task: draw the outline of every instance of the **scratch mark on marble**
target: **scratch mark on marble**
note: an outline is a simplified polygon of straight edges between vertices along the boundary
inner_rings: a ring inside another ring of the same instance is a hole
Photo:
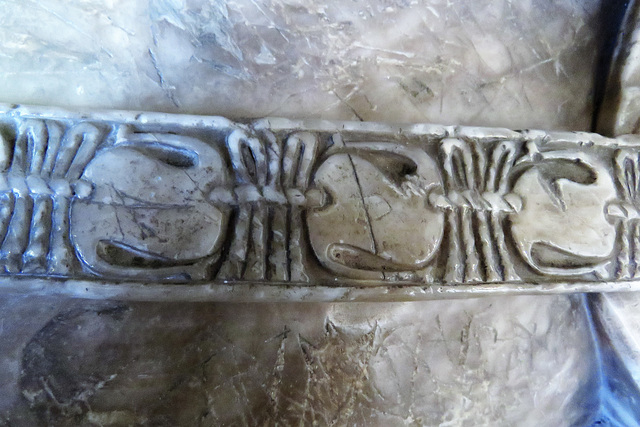
[[[275,29],[281,36],[285,41],[290,42],[289,38],[284,34],[284,32],[275,22],[265,11],[256,0],[251,0],[251,1],[258,10],[271,24],[273,29]]]
[[[372,46],[368,46],[358,42],[352,44],[353,47],[355,47],[373,51],[392,54],[395,55],[399,55],[408,58],[413,58],[417,55],[414,53],[405,51],[389,49],[381,48]]]
[[[277,422],[280,417],[280,402],[283,372],[285,367],[285,351],[289,330],[286,324],[284,330],[281,335],[280,344],[277,351],[276,360],[271,373],[271,383],[267,391],[270,403],[270,414],[273,420]]]
[[[169,100],[173,103],[175,107],[179,108],[180,106],[173,93],[172,94],[174,87],[168,85],[163,74],[158,62],[157,58],[153,50],[149,47],[148,53],[159,80],[159,85],[162,89]]]
[[[82,35],[93,42],[98,44],[101,51],[105,52],[110,58],[113,58],[113,54],[101,44],[90,34],[80,28],[76,23],[72,21],[67,19],[59,13],[49,8],[42,4],[42,2],[30,1],[31,4],[43,10],[56,18],[67,25],[71,28],[75,30]],[[12,0],[11,0],[12,3],[18,3]]]
[[[332,91],[332,92],[340,102],[346,106],[357,118],[360,121],[364,121],[363,117],[359,114],[357,110],[344,99],[338,95],[335,91]]]

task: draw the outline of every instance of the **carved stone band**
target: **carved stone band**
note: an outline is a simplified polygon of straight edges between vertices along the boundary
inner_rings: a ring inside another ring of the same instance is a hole
[[[593,292],[640,289],[640,138],[633,136],[611,139],[590,133],[529,131],[426,125],[395,126],[371,123],[265,119],[241,123],[214,117],[125,112],[78,114],[47,108],[0,105],[0,289],[7,291],[67,294],[84,297],[153,300],[408,300],[518,293]]]

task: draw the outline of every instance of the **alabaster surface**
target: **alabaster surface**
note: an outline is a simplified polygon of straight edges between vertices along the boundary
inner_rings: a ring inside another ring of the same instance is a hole
[[[9,425],[265,425],[309,423],[347,425],[588,425],[609,415],[603,412],[610,367],[633,364],[633,353],[619,365],[604,363],[617,357],[600,349],[613,316],[592,318],[599,301],[581,295],[525,296],[396,303],[253,303],[97,301],[44,293],[3,294],[0,300],[0,422]],[[4,2],[0,25],[0,102],[43,104],[73,109],[104,108],[221,115],[247,124],[247,119],[265,117],[378,121],[588,131],[592,123],[594,80],[601,44],[601,5],[597,2],[409,2],[313,2],[91,1],[37,1],[26,3]],[[133,194],[139,188],[127,178],[140,173],[157,174],[142,155],[137,166],[130,163],[133,153],[115,150],[105,154],[83,172],[96,188],[114,186]],[[215,253],[219,248],[211,237],[224,222],[224,210],[217,211],[203,231],[170,246],[151,241],[175,259]],[[109,237],[119,228],[97,203],[79,203],[78,224],[90,225],[94,218]],[[608,220],[597,217],[594,233],[605,236],[593,245],[582,242],[578,252],[594,260],[609,250]],[[322,266],[338,278],[361,279],[361,270],[327,259]],[[537,216],[531,213],[520,227],[525,260],[538,236],[526,236]],[[95,229],[78,229],[73,241],[95,254]],[[587,183],[596,187],[599,201],[614,199],[613,184],[587,176]],[[227,180],[213,153],[209,158],[217,173],[201,177],[222,188]],[[619,382],[621,408],[636,389],[634,382],[623,375]],[[109,280],[134,271],[101,264],[98,272]],[[399,246],[389,252],[394,261],[417,262]],[[312,242],[325,254],[334,236]],[[8,273],[23,268],[24,258],[4,266]],[[311,215],[309,225],[324,230],[329,226]],[[176,175],[173,182],[187,192],[190,183]],[[331,167],[316,179],[334,183]],[[598,165],[582,147],[582,162]],[[126,245],[136,247],[135,232],[128,232]],[[597,273],[618,274],[613,263]],[[168,276],[148,278],[151,287]],[[196,212],[205,203],[191,198]],[[575,200],[590,196],[576,190]],[[523,195],[536,190],[523,185]],[[182,197],[180,190],[166,197]]]

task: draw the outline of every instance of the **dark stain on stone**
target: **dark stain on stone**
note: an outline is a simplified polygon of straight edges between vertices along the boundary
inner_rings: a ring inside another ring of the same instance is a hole
[[[22,374],[19,385],[23,397],[39,420],[45,425],[76,425],[82,421],[86,412],[90,409],[89,401],[90,397],[117,375],[112,362],[118,357],[119,349],[112,346],[103,346],[105,334],[111,334],[124,319],[129,309],[126,305],[109,303],[103,303],[75,309],[57,315],[35,334],[23,351],[22,360]]]

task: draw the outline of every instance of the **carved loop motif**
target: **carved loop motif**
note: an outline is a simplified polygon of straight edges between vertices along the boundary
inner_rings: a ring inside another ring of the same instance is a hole
[[[208,270],[220,257],[223,239],[226,234],[230,211],[228,207],[215,206],[208,200],[211,190],[229,185],[229,173],[218,150],[214,147],[194,138],[181,135],[131,132],[127,129],[121,129],[114,144],[101,152],[88,164],[81,178],[93,186],[92,197],[74,201],[71,211],[71,230],[73,243],[80,258],[93,272],[114,277],[194,279],[203,279],[207,277]]]
[[[4,118],[0,135],[0,262],[6,274],[45,275],[179,282],[203,280],[232,281],[310,282],[352,279],[372,284],[388,281],[458,284],[517,282],[548,277],[576,277],[582,280],[633,279],[640,275],[640,154],[636,147],[592,147],[538,133],[485,134],[457,129],[422,137],[345,131],[284,131],[231,123],[206,131],[193,126],[173,127],[102,121],[77,121],[30,118]]]
[[[315,173],[314,185],[326,193],[331,202],[319,208],[312,209],[307,215],[311,243],[317,257],[324,266],[338,274],[356,278],[383,279],[385,272],[398,272],[422,269],[430,262],[438,248],[443,234],[443,213],[428,206],[428,192],[443,186],[434,161],[420,148],[388,143],[360,142],[356,144],[345,144],[339,135],[333,135],[333,144]]]

